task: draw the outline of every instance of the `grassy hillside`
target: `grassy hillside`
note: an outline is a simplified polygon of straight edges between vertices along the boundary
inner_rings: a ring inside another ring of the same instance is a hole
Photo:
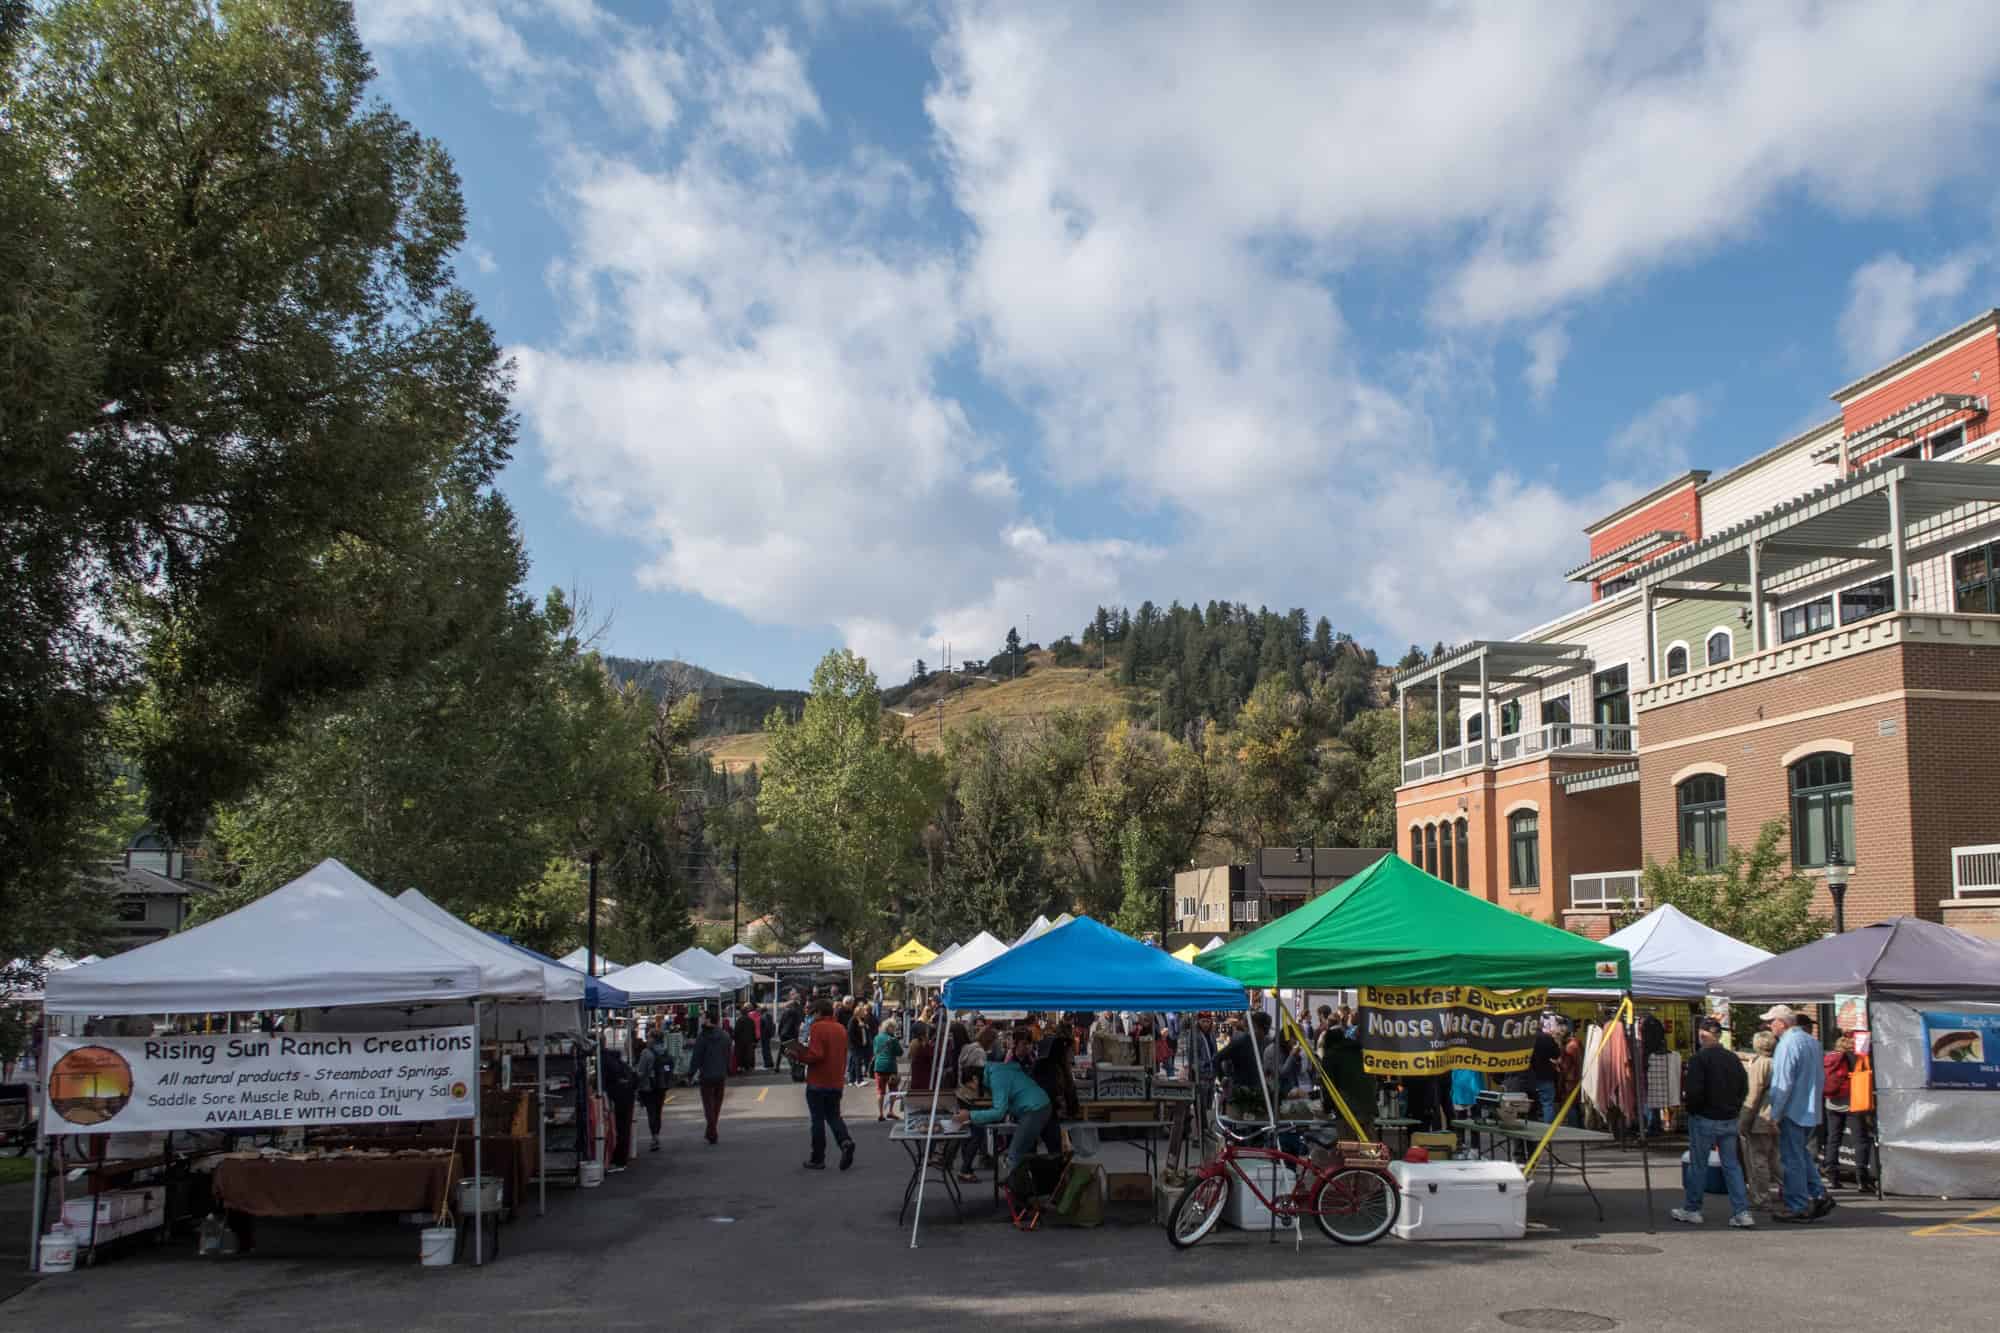
[[[940,747],[940,733],[982,718],[1009,724],[1075,708],[1102,708],[1122,717],[1131,706],[1150,710],[1156,697],[1149,687],[1119,687],[1115,670],[1053,666],[1047,652],[1028,654],[1027,674],[1015,679],[976,677],[934,677],[923,686],[896,692],[885,708],[903,717],[907,734],[925,751]],[[768,738],[759,730],[709,736],[700,743],[720,767],[738,769],[763,762],[768,748]]]

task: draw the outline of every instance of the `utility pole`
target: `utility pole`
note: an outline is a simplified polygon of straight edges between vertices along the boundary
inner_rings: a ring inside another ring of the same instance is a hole
[[[598,906],[597,883],[600,852],[593,850],[588,853],[588,905],[586,974],[590,976],[598,976],[597,955],[597,936]]]
[[[732,942],[740,942],[740,845],[732,845],[732,887],[733,893],[732,916]]]

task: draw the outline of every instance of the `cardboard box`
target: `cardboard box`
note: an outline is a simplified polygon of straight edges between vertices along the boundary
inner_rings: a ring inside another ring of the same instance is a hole
[[[1417,1132],[1410,1135],[1410,1142],[1412,1147],[1423,1147],[1433,1160],[1450,1157],[1457,1152],[1458,1144],[1457,1136],[1451,1133],[1431,1132]]]
[[[1144,1172],[1108,1172],[1105,1177],[1108,1198],[1113,1201],[1148,1203],[1153,1199],[1153,1181],[1151,1176]]]

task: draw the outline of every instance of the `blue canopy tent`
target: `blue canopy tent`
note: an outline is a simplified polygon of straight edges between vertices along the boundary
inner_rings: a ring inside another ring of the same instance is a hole
[[[1181,1013],[1209,1010],[1240,1011],[1249,1009],[1247,992],[1239,982],[1195,967],[1087,917],[1079,917],[1012,948],[975,969],[948,980],[941,989],[947,1023],[951,1012],[978,1009],[1046,1011],[1092,1011],[1119,1009]],[[935,1096],[942,1070],[932,1076],[933,1111],[927,1122],[925,1155],[927,1160],[935,1128]],[[915,1248],[922,1215],[923,1188],[920,1183],[910,1243]],[[937,1043],[940,1061],[944,1043]]]
[[[584,1004],[587,1009],[624,1009],[630,1007],[631,1001],[626,992],[586,973]],[[571,971],[579,971],[541,953],[524,946],[504,935],[496,932],[487,932],[490,936],[523,954],[548,966],[561,967]]]

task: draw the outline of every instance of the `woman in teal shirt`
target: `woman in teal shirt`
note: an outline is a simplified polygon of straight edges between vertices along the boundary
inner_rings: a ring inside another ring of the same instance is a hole
[[[895,1090],[897,1068],[903,1049],[897,1035],[897,1022],[892,1019],[885,1022],[873,1040],[873,1067],[878,1097],[878,1121],[885,1119],[888,1094]]]
[[[1005,1063],[988,1062],[984,1067],[985,1080],[992,1097],[991,1108],[975,1112],[959,1111],[959,1124],[992,1125],[1013,1117],[1015,1127],[1001,1180],[1009,1179],[1024,1157],[1034,1150],[1052,1110],[1050,1099],[1031,1074],[1035,1038],[1026,1028],[1015,1030],[1013,1057]]]

